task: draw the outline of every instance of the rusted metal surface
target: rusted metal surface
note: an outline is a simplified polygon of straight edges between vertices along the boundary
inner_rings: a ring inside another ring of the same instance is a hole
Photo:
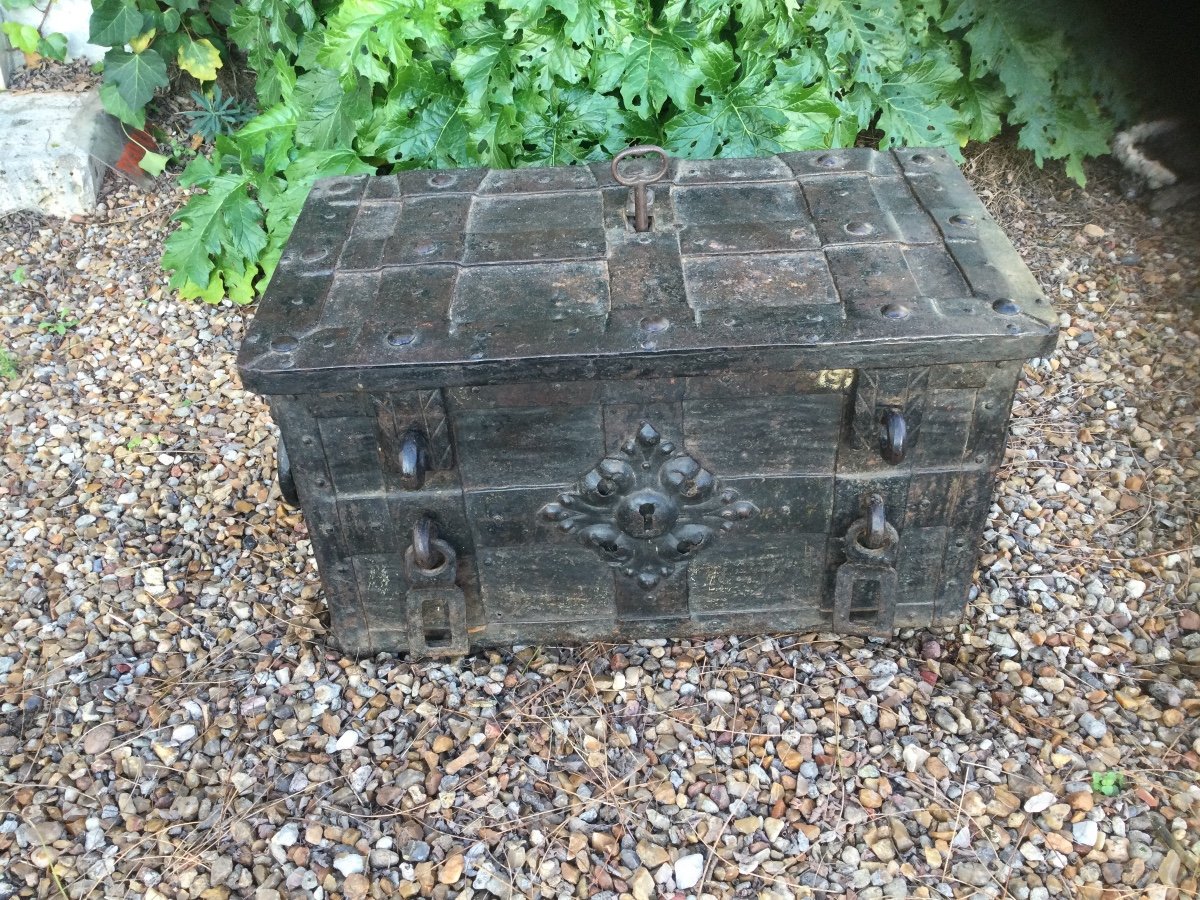
[[[845,150],[747,160],[669,161],[648,147],[609,165],[504,171],[408,172],[386,178],[329,178],[315,186],[241,351],[244,384],[269,396],[281,434],[280,489],[305,508],[338,642],[352,652],[458,653],[477,645],[820,628],[884,635],[899,626],[954,621],[966,600],[1021,361],[1052,348],[1056,332],[1052,310],[1007,240],[942,152]]]

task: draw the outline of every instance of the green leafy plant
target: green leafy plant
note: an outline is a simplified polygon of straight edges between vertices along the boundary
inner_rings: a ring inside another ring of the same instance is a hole
[[[53,319],[41,322],[38,327],[39,331],[52,333],[60,336],[65,335],[67,331],[80,323],[79,319],[74,318],[68,309],[62,307]]]
[[[1091,780],[1092,790],[1105,796],[1115,796],[1125,787],[1125,779],[1120,772],[1110,770],[1105,772],[1093,772]]]
[[[212,141],[220,134],[230,134],[255,115],[251,108],[232,97],[224,96],[219,85],[215,85],[210,93],[192,92],[191,97],[198,108],[182,113],[191,120],[190,134],[201,136],[206,141]]]
[[[14,48],[24,53],[29,64],[36,65],[41,56],[62,62],[66,59],[68,47],[66,35],[57,32],[43,35],[38,27],[16,22],[3,22],[0,27]]]
[[[19,370],[15,359],[5,348],[0,348],[0,378],[7,380],[12,380],[18,376]]]
[[[234,0],[98,0],[90,18],[90,41],[110,48],[104,56],[101,98],[106,109],[127,124],[140,128],[145,125],[145,108],[158,90],[168,85],[168,66],[173,64],[202,83],[215,80],[227,49],[222,30],[232,22]]]
[[[162,438],[155,434],[148,434],[144,436],[136,435],[128,440],[125,445],[127,450],[133,451],[146,444],[149,449],[162,445]]]
[[[19,285],[23,283],[27,280],[27,274],[25,269],[23,266],[19,266],[11,273],[10,278],[13,283]]]
[[[231,135],[217,134],[211,159],[198,158],[187,167],[182,182],[199,191],[178,214],[179,229],[167,240],[163,262],[182,297],[249,302],[265,288],[313,180],[320,176],[429,167],[555,165],[601,160],[634,142],[654,142],[683,157],[741,156],[843,146],[866,140],[884,148],[902,145],[941,145],[958,159],[967,140],[987,141],[1008,123],[1038,161],[1064,159],[1069,174],[1082,183],[1084,158],[1104,152],[1122,101],[1116,72],[1098,54],[1074,52],[1080,16],[1067,3],[1046,5],[1027,0],[447,0],[432,4],[413,0],[244,0],[233,11],[227,35],[255,73],[259,113]]]

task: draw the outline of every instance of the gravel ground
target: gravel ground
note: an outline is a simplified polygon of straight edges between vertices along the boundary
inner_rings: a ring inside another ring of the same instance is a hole
[[[1084,192],[997,144],[973,155],[967,171],[1058,306],[1065,332],[1057,354],[1027,366],[973,601],[960,628],[902,633],[888,644],[814,635],[523,649],[444,663],[346,659],[324,649],[319,587],[302,518],[278,503],[271,424],[263,403],[239,389],[233,362],[248,313],[175,301],[155,266],[178,195],[167,183],[155,197],[110,184],[96,214],[69,223],[16,215],[0,222],[0,295],[9,372],[0,399],[0,896],[135,897],[850,897],[1172,898],[1196,896],[1200,833],[1198,494],[1198,225],[1194,211],[1159,222],[1121,197],[1115,173],[1100,164]]]

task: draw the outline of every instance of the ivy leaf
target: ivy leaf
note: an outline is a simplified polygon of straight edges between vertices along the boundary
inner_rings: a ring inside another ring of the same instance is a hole
[[[146,151],[138,164],[141,169],[152,176],[157,176],[161,174],[170,160],[168,156],[151,151]]]
[[[693,60],[693,48],[685,38],[668,29],[658,29],[649,26],[628,36],[617,49],[604,53],[600,59],[596,90],[602,94],[618,88],[626,108],[645,118],[657,116],[669,98],[682,111],[695,106],[695,93],[701,82],[700,70]]]
[[[149,48],[157,33],[157,28],[151,28],[145,33],[131,39],[129,42],[131,49],[135,54],[139,54]]]
[[[214,45],[206,38],[189,41],[180,46],[177,56],[177,62],[180,68],[201,82],[216,80],[217,71],[222,65],[220,54]]]
[[[138,35],[143,31],[144,17],[138,6],[125,0],[99,0],[93,7],[89,25],[89,41],[100,46],[119,48]]]
[[[68,50],[68,39],[63,33],[54,32],[40,39],[38,43],[38,52],[42,55],[60,62],[65,61]]]
[[[882,83],[884,71],[893,70],[901,65],[906,44],[902,23],[903,17],[899,0],[818,0],[808,25],[825,37],[826,57],[830,67],[846,74],[850,83],[863,84],[877,91]]]
[[[41,37],[37,28],[30,25],[13,22],[5,22],[0,24],[0,28],[9,39],[14,48],[26,54],[31,55],[38,53],[38,47]]]
[[[168,86],[165,61],[153,48],[138,54],[134,54],[112,47],[106,54],[104,60],[104,82],[100,93],[106,109],[126,122],[140,128],[144,126],[144,108],[153,97],[156,89]]]

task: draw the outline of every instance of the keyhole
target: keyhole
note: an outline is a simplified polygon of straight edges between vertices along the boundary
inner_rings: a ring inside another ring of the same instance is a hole
[[[643,518],[643,526],[648,533],[654,531],[654,515],[656,509],[654,503],[644,503],[639,506],[639,512]]]

